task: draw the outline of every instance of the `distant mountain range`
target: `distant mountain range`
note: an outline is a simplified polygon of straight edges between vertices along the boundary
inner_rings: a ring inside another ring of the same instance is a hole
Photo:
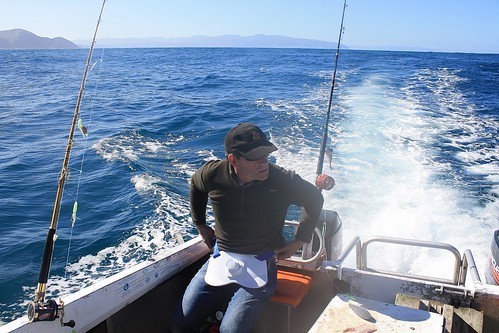
[[[96,47],[122,48],[127,48],[134,47],[138,48],[147,47],[227,47],[272,48],[318,48],[325,49],[336,48],[336,43],[310,39],[296,38],[274,35],[265,35],[264,34],[249,36],[230,35],[214,36],[206,36],[200,35],[184,38],[164,38],[160,37],[152,38],[135,38],[97,39]],[[88,47],[92,41],[86,40],[79,40],[74,42],[81,46]]]
[[[42,37],[36,35],[28,31],[21,29],[11,29],[13,30],[0,31],[0,49],[76,49],[80,47],[72,42],[61,37],[52,38]]]
[[[264,34],[251,36],[226,35],[210,37],[201,35],[183,38],[164,38],[160,37],[152,38],[109,38],[97,39],[96,47],[107,48],[135,48],[158,47],[239,47],[272,48],[318,48],[327,49],[336,48],[336,43],[311,39],[295,38],[273,35],[265,35]],[[0,49],[73,49],[81,47],[88,48],[91,44],[91,40],[77,40],[73,42],[61,37],[51,38],[37,36],[33,33],[22,29],[13,29],[11,30],[0,31]]]

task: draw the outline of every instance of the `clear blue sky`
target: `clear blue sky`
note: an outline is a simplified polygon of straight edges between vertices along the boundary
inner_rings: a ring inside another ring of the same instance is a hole
[[[107,0],[102,24],[97,38],[148,37],[189,37],[193,35],[215,36],[229,34],[248,36],[258,34],[277,35],[337,42],[343,0],[135,0]],[[350,0],[346,11],[343,43],[352,49],[420,50],[499,53],[499,0]],[[91,39],[99,12],[102,0],[4,0],[1,5],[0,20],[0,30],[22,28],[44,37],[63,37],[70,40]]]

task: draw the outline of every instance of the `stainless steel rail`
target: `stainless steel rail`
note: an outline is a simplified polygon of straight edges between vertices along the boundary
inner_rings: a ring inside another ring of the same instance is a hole
[[[341,255],[337,259],[333,261],[324,261],[321,266],[328,271],[334,271],[337,277],[340,281],[342,278],[342,271],[343,263],[353,250],[355,247],[356,251],[356,265],[359,269],[361,265],[361,240],[359,236],[355,236],[349,243],[345,248]]]
[[[462,265],[461,264],[460,284],[464,284],[466,280],[466,275],[468,270],[470,271],[472,280],[473,280],[474,284],[482,284],[482,282],[479,275],[472,253],[469,249],[466,249],[464,253]]]
[[[292,256],[292,257],[285,260],[289,262],[302,264],[307,263],[312,263],[318,260],[321,255],[323,254],[324,250],[324,241],[322,233],[318,228],[314,228],[314,232],[319,242],[318,250],[316,252],[312,257],[311,255],[312,243],[314,239],[312,236],[312,240],[309,244],[305,244],[302,249],[302,254],[301,258],[296,256]],[[296,228],[299,226],[299,222],[286,220],[285,224]]]
[[[382,271],[384,273],[403,277],[412,278],[410,277],[422,278],[439,282],[443,282],[447,283],[450,282],[454,285],[458,285],[460,278],[461,259],[459,251],[454,247],[448,244],[436,242],[389,237],[374,237],[369,239],[362,245],[361,264],[360,269],[366,270],[368,269],[367,258],[367,249],[369,245],[376,242],[379,243],[386,243],[411,246],[446,250],[452,253],[455,258],[452,280],[443,279],[427,276],[419,276],[412,274],[407,274],[398,272]]]
[[[345,248],[337,260],[324,262],[322,266],[327,270],[331,271],[335,271],[337,278],[341,279],[343,265],[346,259],[355,249],[356,259],[356,269],[368,270],[394,276],[409,278],[423,279],[430,281],[455,285],[464,285],[466,281],[466,274],[469,269],[474,284],[480,284],[482,283],[472,254],[470,250],[465,250],[462,260],[459,251],[451,245],[445,243],[417,240],[389,237],[373,237],[362,243],[359,237],[355,236]],[[409,274],[392,271],[388,271],[369,268],[367,260],[367,256],[368,246],[374,243],[386,243],[444,250],[449,252],[455,256],[452,280],[439,278],[430,276],[422,276],[414,274]]]

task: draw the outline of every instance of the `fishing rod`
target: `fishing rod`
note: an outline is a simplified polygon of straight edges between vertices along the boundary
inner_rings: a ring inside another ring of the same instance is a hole
[[[339,54],[342,36],[344,29],[344,20],[345,10],[347,6],[346,0],[344,2],[341,21],[339,34],[336,52],[334,68],[329,96],[328,106],[325,126],[323,134],[322,139],[316,174],[319,179],[322,175],[323,169],[324,157],[326,153],[326,147],[328,136],[328,128],[330,117],[333,95],[336,77]],[[330,160],[331,155],[327,156]],[[332,184],[334,186],[334,179]],[[329,149],[329,155],[331,152]],[[322,189],[328,189],[327,187]]]
[[[30,322],[39,321],[53,321],[61,315],[61,326],[65,326],[74,327],[76,323],[72,320],[66,323],[63,322],[63,302],[60,304],[53,300],[45,301],[46,290],[55,241],[57,238],[56,232],[60,211],[61,202],[63,194],[65,182],[69,178],[68,167],[73,141],[74,133],[78,123],[80,107],[84,92],[86,80],[88,73],[98,30],[101,20],[106,0],[103,0],[98,20],[95,29],[91,45],[89,49],[84,72],[74,112],[61,171],[60,173],[54,206],[50,225],[45,243],[37,287],[35,293],[34,301],[28,303],[28,318]]]

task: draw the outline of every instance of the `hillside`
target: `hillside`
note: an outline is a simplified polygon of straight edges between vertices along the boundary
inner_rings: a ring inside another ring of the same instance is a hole
[[[103,38],[97,40],[97,47],[121,48],[148,47],[246,47],[269,48],[321,48],[328,49],[336,47],[336,43],[324,41],[308,39],[271,35],[262,35],[244,36],[234,35],[208,36],[196,35],[198,36],[170,38],[161,37],[143,38]],[[87,47],[91,44],[91,40],[76,40],[75,43],[82,47]]]
[[[76,44],[66,39],[59,37],[53,38],[41,37],[22,29],[13,29],[11,30],[0,31],[0,49],[75,49],[79,48]]]
[[[233,35],[211,36],[203,36],[200,35],[182,38],[166,38],[162,37],[154,38],[105,38],[97,40],[97,47],[116,48],[153,47],[248,47],[271,48],[319,48],[330,49],[336,47],[336,43],[317,40],[271,35],[263,35],[243,36]],[[53,38],[41,37],[22,29],[14,29],[10,30],[0,31],[0,49],[74,49],[82,47],[86,48],[91,45],[91,41],[87,40],[78,40],[74,43],[66,39],[59,37]]]

